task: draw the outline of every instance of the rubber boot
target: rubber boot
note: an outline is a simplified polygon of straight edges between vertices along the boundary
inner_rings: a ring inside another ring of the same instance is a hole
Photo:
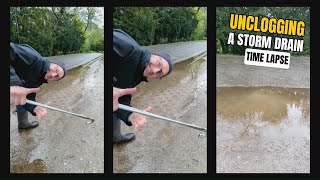
[[[39,125],[38,121],[36,121],[28,122],[28,112],[26,111],[24,112],[17,112],[18,122],[18,129],[28,129],[37,127]]]
[[[124,135],[121,134],[121,124],[120,119],[116,118],[113,118],[113,143],[120,143],[129,142],[135,140],[135,134],[133,133],[128,133]]]

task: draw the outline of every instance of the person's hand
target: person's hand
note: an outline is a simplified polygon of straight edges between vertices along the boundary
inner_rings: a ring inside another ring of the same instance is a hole
[[[34,110],[34,112],[35,112],[38,119],[38,120],[42,119],[46,117],[48,112],[47,109],[39,106],[36,106]],[[48,102],[48,103],[45,104],[48,105],[52,102]]]
[[[118,88],[113,87],[113,111],[116,111],[118,108],[118,101],[119,97],[123,96],[124,95],[131,94],[135,93],[137,89],[135,88],[120,89]]]
[[[147,120],[145,116],[141,114],[137,113],[132,113],[129,117],[128,119],[132,124],[135,131],[138,130],[142,130],[145,126],[146,128],[147,123]],[[150,105],[149,107],[144,110],[144,111],[149,112],[153,109],[152,108]]]
[[[26,88],[19,86],[10,86],[10,104],[18,105],[22,105],[26,104],[26,96],[31,93],[35,93],[41,90],[39,89],[41,88]]]

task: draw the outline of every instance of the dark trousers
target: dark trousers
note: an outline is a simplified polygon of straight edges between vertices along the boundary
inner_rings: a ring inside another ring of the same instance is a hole
[[[16,111],[19,112],[26,112],[27,111],[24,105],[20,106],[22,105],[17,105],[16,107]]]

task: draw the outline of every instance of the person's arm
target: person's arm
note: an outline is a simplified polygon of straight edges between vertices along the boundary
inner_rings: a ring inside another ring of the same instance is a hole
[[[137,64],[138,63],[138,59],[145,58],[141,60],[144,61],[149,61],[151,56],[151,52],[149,50],[141,48],[141,46],[131,37],[126,33],[123,31],[119,29],[114,29],[113,32],[113,51],[114,55],[117,55],[114,57],[119,57],[121,58],[113,59],[112,64],[115,69],[120,67],[123,62],[130,60]],[[125,122],[129,127],[133,124],[128,120],[129,115],[133,114],[130,112],[118,109],[118,110],[113,113],[117,113],[118,118]],[[132,95],[126,95],[119,98],[119,103],[129,106],[131,106],[130,104]]]
[[[10,65],[10,86],[22,86],[22,83],[19,77],[16,73],[13,67]]]
[[[48,111],[47,110],[47,109],[40,106],[37,106],[29,104],[25,104],[25,106],[26,110],[30,112],[33,116],[37,116],[38,119],[42,119],[47,116]],[[27,99],[34,101],[35,101],[36,95],[36,93],[32,93],[27,96]],[[48,105],[51,103],[49,102],[47,103],[45,104]]]
[[[34,105],[29,104],[25,104],[25,106],[26,110],[30,112],[33,116],[36,116],[36,112],[35,114],[34,110],[36,106]],[[36,93],[32,93],[28,95],[27,94],[27,99],[34,101],[35,101],[36,95]]]
[[[118,108],[118,99],[123,96],[128,94],[132,94],[136,92],[136,88],[130,88],[122,89],[113,87],[113,111],[116,111]]]
[[[20,79],[11,65],[10,66],[10,104],[19,105],[24,105],[26,102],[26,98],[28,94],[37,92],[41,89],[39,88],[26,88],[22,87],[22,83]]]
[[[132,124],[129,120],[128,122],[128,118],[132,113],[133,112],[129,112],[124,110],[118,109],[118,110],[114,112],[117,114],[118,118],[122,120],[124,122],[129,126],[132,126]],[[132,107],[131,106],[130,104],[132,95],[126,95],[119,98],[119,103]]]
[[[35,93],[41,90],[39,89],[41,88],[25,88],[21,86],[10,86],[10,104],[18,105],[22,105],[26,104],[27,95],[31,93]]]
[[[128,121],[128,119],[129,115],[133,113],[131,112],[130,112],[118,109],[116,111],[113,109],[114,113],[118,116],[117,117],[127,124],[129,126],[133,125]],[[130,94],[128,95],[119,96],[117,99],[117,102],[115,103],[120,103],[125,105],[130,106],[131,99],[131,95]],[[117,80],[114,76],[113,78],[113,85],[115,85],[116,81],[117,83]],[[113,96],[113,107],[114,109],[115,100],[114,102],[114,98]],[[116,95],[113,94],[114,97]],[[113,89],[115,88],[114,86]]]

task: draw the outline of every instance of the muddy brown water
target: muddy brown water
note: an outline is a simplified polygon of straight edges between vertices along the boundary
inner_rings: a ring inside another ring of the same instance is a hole
[[[136,139],[132,142],[124,144],[117,144],[113,146],[113,173],[207,173],[207,138],[198,138],[200,131],[176,124],[164,121],[154,118],[147,117],[148,121],[147,127],[141,131],[136,132]],[[159,115],[184,122],[199,125],[197,126],[207,127],[207,63],[204,59],[192,63],[193,59],[176,63],[171,74],[161,80],[152,80],[147,83],[143,83],[138,86],[138,91],[133,97],[132,106],[139,109],[143,109],[149,106],[153,108],[152,112]],[[132,127],[129,127],[122,123],[122,133],[132,132]]]
[[[217,90],[217,100],[216,104],[217,112],[217,172],[222,173],[259,173],[263,172],[268,173],[305,173],[310,172],[310,88],[287,88],[265,87],[219,87]]]
[[[96,173],[104,173],[104,62],[102,56],[99,60],[68,71],[67,76],[60,81],[42,85],[41,90],[37,96],[37,101],[41,103],[51,102],[50,106],[91,117],[96,121],[92,124],[84,124],[88,121],[82,118],[51,110],[48,110],[48,114],[47,118],[39,121],[39,127],[29,130],[18,130],[17,123],[16,113],[13,113],[15,107],[10,105],[10,173]],[[29,114],[29,120],[36,118]]]

